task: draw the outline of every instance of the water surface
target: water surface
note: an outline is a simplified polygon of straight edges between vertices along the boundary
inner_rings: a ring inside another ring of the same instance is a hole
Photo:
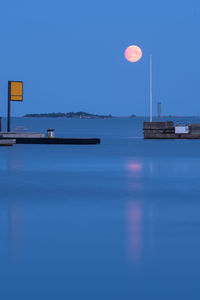
[[[49,128],[55,128],[56,136],[85,137],[101,137],[101,145],[90,146],[56,145],[18,145],[0,148],[0,292],[1,299],[88,299],[114,300],[123,299],[200,299],[199,279],[200,275],[200,155],[200,140],[142,140],[142,118],[102,120],[38,119],[15,118],[11,121],[13,126],[25,125],[32,131],[44,131]],[[192,118],[190,122],[200,122],[198,118]]]

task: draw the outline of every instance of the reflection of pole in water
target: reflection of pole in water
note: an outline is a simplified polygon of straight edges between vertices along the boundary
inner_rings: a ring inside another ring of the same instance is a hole
[[[7,153],[7,166],[8,170],[10,170],[19,171],[23,169],[23,162],[21,156],[22,155],[20,151],[16,148],[15,148],[13,152],[13,149],[9,149],[9,151]]]
[[[22,230],[22,212],[21,207],[18,207],[14,206],[13,208],[12,206],[9,212],[10,232],[10,237],[9,235],[11,246],[11,253],[12,259],[16,259],[19,255],[21,251]]]
[[[132,202],[134,203],[129,203],[128,208],[128,253],[131,258],[135,262],[139,262],[141,258],[142,244],[142,217],[141,206],[139,202]]]
[[[23,227],[22,223],[23,213],[21,207],[15,205],[15,206],[6,205],[6,206],[1,207],[0,214],[0,234],[1,248],[1,252],[4,253],[4,262],[13,264],[12,263],[20,256],[21,253],[22,241],[22,231]]]

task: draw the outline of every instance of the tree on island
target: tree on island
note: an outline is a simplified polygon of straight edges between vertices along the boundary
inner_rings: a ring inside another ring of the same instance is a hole
[[[101,118],[103,119],[108,118],[112,118],[112,116],[111,114],[107,115],[102,115],[92,114],[84,112],[73,112],[63,113],[59,112],[57,113],[43,113],[27,114],[23,116],[26,117],[42,117],[59,118],[85,118],[89,119],[90,118],[92,119],[99,118],[97,119]]]

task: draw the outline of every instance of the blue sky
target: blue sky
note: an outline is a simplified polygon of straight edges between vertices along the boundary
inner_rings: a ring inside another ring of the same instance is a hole
[[[51,112],[85,111],[94,113],[120,115],[149,115],[149,53],[153,54],[153,90],[154,114],[156,114],[156,103],[161,100],[163,114],[182,115],[200,115],[200,36],[199,32],[200,24],[200,2],[192,0],[145,1],[123,0],[114,1],[76,0],[71,1],[61,0],[54,1],[40,0],[30,1],[24,0],[0,2],[0,67],[0,115],[6,115],[7,107],[7,80],[24,80],[24,103],[12,103],[12,114],[17,115],[22,115],[26,113]],[[124,49],[134,43],[143,49],[143,59],[136,63],[129,63],[124,58]]]

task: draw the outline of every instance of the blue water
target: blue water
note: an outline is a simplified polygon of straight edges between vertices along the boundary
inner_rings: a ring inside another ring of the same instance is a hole
[[[200,299],[200,291],[200,140],[142,140],[142,118],[130,119],[95,120],[43,119],[30,119],[16,118],[11,121],[13,126],[25,125],[32,131],[43,131],[53,127],[57,136],[101,137],[101,145],[89,146],[49,145],[16,145],[12,147],[0,147],[0,299],[73,299],[129,300],[138,299]],[[190,122],[200,122],[198,118],[192,118]]]

